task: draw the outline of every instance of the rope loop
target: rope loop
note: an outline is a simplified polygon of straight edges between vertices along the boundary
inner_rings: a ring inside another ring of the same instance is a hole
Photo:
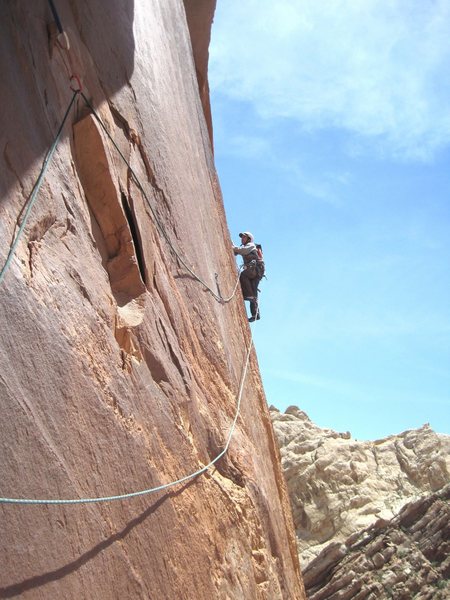
[[[60,49],[68,51],[70,50],[70,44],[69,39],[67,33],[64,31],[57,35],[56,42]]]
[[[136,184],[144,197],[152,215],[155,223],[157,227],[176,257],[187,272],[191,274],[193,278],[203,285],[220,304],[227,304],[234,298],[239,282],[239,277],[242,267],[239,270],[238,276],[234,286],[232,294],[228,297],[224,298],[208,285],[189,265],[187,259],[181,255],[180,251],[175,247],[150,200],[141,182],[132,167],[129,161],[120,149],[97,112],[82,90],[80,93],[86,104],[91,111],[94,117],[129,170]]]
[[[82,93],[83,89],[80,78],[77,74],[72,74],[70,77],[70,88],[73,92],[78,93]],[[73,81],[75,80],[77,87],[74,87]]]
[[[47,499],[39,498],[18,498],[0,497],[0,504],[41,505],[67,505],[100,503],[116,501],[121,501],[162,491],[173,487],[179,485],[184,482],[195,478],[209,470],[227,453],[236,428],[237,422],[240,415],[243,392],[249,366],[252,348],[253,348],[253,339],[251,338],[250,343],[247,349],[238,391],[234,416],[230,426],[224,447],[210,462],[197,470],[167,483],[151,488],[114,495],[93,497],[75,498],[51,498]]]
[[[37,196],[47,169],[52,159],[71,109],[78,94],[82,96],[113,145],[129,168],[132,175],[148,204],[159,230],[182,264],[192,275],[198,281],[208,289],[216,300],[223,304],[229,303],[236,293],[242,266],[239,270],[237,279],[232,294],[227,298],[223,298],[219,288],[218,279],[218,274],[216,274],[216,281],[219,293],[217,293],[192,270],[174,246],[150,201],[140,181],[127,160],[109,133],[104,124],[82,91],[82,85],[78,75],[73,74],[70,79],[73,95],[51,147],[44,160],[41,171],[29,199],[27,208],[18,233],[9,252],[7,260],[0,272],[0,284],[11,262],[15,249],[24,230],[29,214]],[[20,498],[0,497],[0,504],[43,505],[66,505],[96,503],[124,500],[157,492],[176,486],[185,481],[193,479],[206,472],[218,462],[228,451],[239,418],[244,387],[249,366],[251,353],[253,346],[253,338],[250,336],[250,343],[246,351],[236,402],[234,417],[230,426],[224,447],[210,462],[198,469],[177,479],[161,485],[137,491],[107,496],[76,498]],[[74,79],[78,87],[74,87],[73,83]]]

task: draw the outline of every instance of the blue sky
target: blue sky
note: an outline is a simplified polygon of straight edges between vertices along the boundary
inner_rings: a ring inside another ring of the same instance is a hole
[[[268,402],[283,410],[292,403],[303,408],[318,425],[351,432],[356,439],[374,439],[429,423],[439,432],[450,433],[450,40],[450,1],[416,0],[220,0],[217,5],[211,43],[209,75],[214,125],[216,164],[220,178],[229,225],[236,243],[239,231],[250,230],[263,245],[268,279],[262,283],[261,321],[252,326]]]

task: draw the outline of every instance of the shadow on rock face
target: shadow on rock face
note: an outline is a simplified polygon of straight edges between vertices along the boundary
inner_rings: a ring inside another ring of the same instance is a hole
[[[50,571],[43,572],[34,576],[0,588],[0,598],[3,599],[16,597],[32,590],[36,591],[37,589],[62,579],[77,571],[101,554],[107,552],[116,544],[118,544],[142,525],[154,514],[157,514],[160,508],[169,500],[181,494],[196,481],[192,480],[174,491],[170,491],[162,495],[158,500],[151,504],[147,508],[132,519],[120,530],[105,538],[72,561]]]
[[[59,0],[56,4],[62,26],[68,37],[71,48],[65,49],[52,38],[52,32],[58,32],[48,2],[29,2],[17,0],[0,4],[0,68],[3,90],[0,129],[1,172],[0,183],[0,203],[4,203],[7,192],[18,185],[26,195],[29,191],[30,183],[27,179],[28,171],[42,161],[53,140],[72,95],[69,83],[70,74],[80,75],[86,93],[94,104],[111,97],[128,83],[134,68],[135,43],[133,34],[134,0]],[[71,133],[69,122],[63,133],[63,139]]]

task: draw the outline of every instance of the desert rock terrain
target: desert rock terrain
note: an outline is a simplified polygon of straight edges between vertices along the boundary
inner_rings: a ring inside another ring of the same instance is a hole
[[[203,468],[222,452],[236,414],[240,384],[251,337],[240,294],[227,304],[217,301],[217,281],[224,296],[233,289],[237,273],[212,153],[212,130],[207,81],[207,57],[215,0],[59,0],[55,3],[64,32],[62,37],[48,2],[13,1],[0,3],[3,102],[1,114],[0,263],[3,267],[44,164],[48,168],[0,289],[0,401],[2,420],[0,435],[0,496],[6,499],[80,499],[119,495],[167,484]],[[289,503],[254,351],[250,352],[240,412],[228,452],[207,472],[161,492],[113,502],[61,505],[0,503],[0,597],[31,599],[129,598],[180,599],[304,599]],[[67,110],[67,118],[54,154],[44,162]]]

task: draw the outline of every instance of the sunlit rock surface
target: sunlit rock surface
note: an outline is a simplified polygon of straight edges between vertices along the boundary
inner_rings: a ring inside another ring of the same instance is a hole
[[[5,260],[20,215],[71,98],[68,78],[75,73],[114,141],[142,183],[147,199],[81,97],[77,98],[12,263],[0,288],[0,402],[2,421],[0,436],[0,496],[24,498],[78,498],[121,494],[161,485],[198,470],[221,452],[234,417],[238,390],[250,334],[241,297],[223,306],[178,263],[167,242],[167,237],[199,276],[216,290],[216,272],[223,295],[230,293],[237,275],[211,150],[206,71],[207,52],[214,2],[187,0],[59,0],[55,2],[70,43],[58,39],[48,3],[11,0],[0,5],[0,56],[2,77],[0,215],[1,265]],[[32,599],[260,599],[304,599],[288,499],[256,360],[252,353],[240,415],[230,449],[211,472],[164,492],[120,502],[67,506],[32,506],[0,505],[0,597]],[[185,7],[188,13],[197,63],[194,63]],[[155,225],[155,215],[165,231]]]
[[[303,571],[308,600],[412,600],[447,600],[450,596],[450,485],[435,493],[427,495],[405,505],[397,516],[388,522],[380,518],[371,526],[350,536],[344,543],[332,542]]]
[[[296,407],[289,407],[284,414],[273,408],[271,415],[277,439],[280,446],[283,468],[292,504],[299,551],[302,564],[307,565],[324,547],[334,555],[336,548],[352,534],[369,526],[379,519],[389,520],[395,516],[403,505],[426,493],[437,491],[450,482],[450,436],[436,434],[428,425],[375,441],[355,441],[349,433],[340,433],[316,426],[305,413]],[[331,542],[335,543],[333,547],[327,546]]]

